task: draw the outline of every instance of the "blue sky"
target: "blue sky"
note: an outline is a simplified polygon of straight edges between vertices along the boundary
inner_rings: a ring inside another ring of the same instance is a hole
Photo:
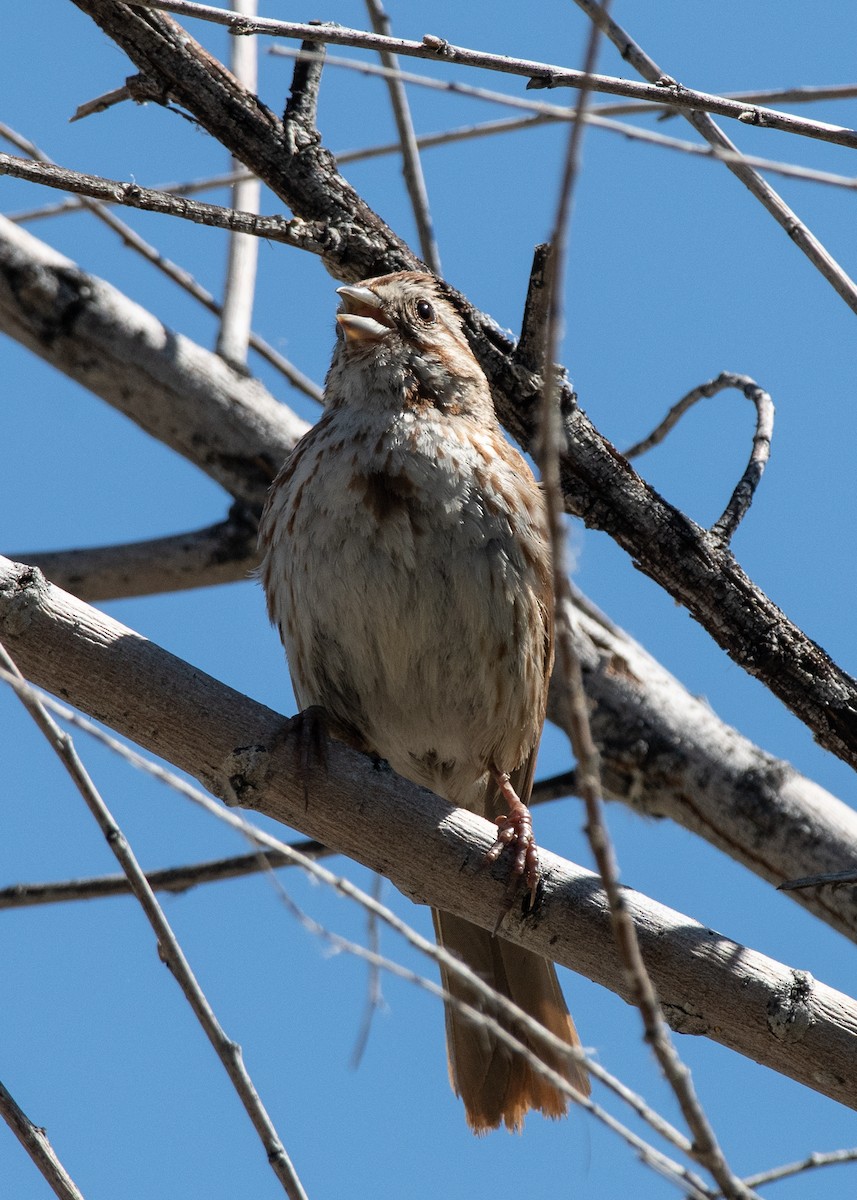
[[[856,318],[724,167],[590,130],[572,224],[564,358],[589,417],[620,448],[648,432],[681,394],[724,369],[752,375],[778,406],[771,465],[733,549],[750,576],[846,669],[855,670],[853,404]],[[365,968],[300,929],[267,879],[255,877],[166,898],[165,908],[227,1031],[243,1046],[248,1066],[313,1200],[349,1195],[486,1200],[501,1189],[602,1200],[676,1194],[580,1112],[558,1125],[531,1118],[523,1137],[472,1138],[447,1084],[439,1004],[407,984],[389,978],[361,1067],[349,1066],[366,996]],[[41,1126],[86,1197],[270,1197],[281,1194],[219,1064],[156,953],[151,931],[130,899],[2,913],[2,1081]],[[112,410],[7,340],[0,353],[4,398],[0,439],[0,548],[12,550],[72,547],[159,536],[215,522],[229,502],[214,484]],[[69,126],[76,105],[119,85],[132,68],[115,46],[66,0],[41,0],[39,28],[5,19],[0,116],[65,166],[151,185],[225,170],[227,154],[175,114],[129,105]],[[518,328],[533,247],[550,229],[565,132],[550,128],[427,151],[423,163],[446,277],[505,326]],[[840,4],[719,3],[638,5],[616,0],[613,12],[669,74],[713,92],[852,82],[857,9]],[[853,947],[742,868],[668,822],[645,821],[614,804],[608,813],[624,880],[657,900],[848,993],[856,986]],[[737,666],[606,537],[570,526],[576,583],[724,719],[852,804],[853,772],[816,746],[807,730]],[[68,780],[14,700],[0,692],[1,885],[113,872],[113,860]],[[733,1167],[742,1173],[857,1142],[853,1113],[703,1039],[677,1039]],[[227,683],[288,714],[294,710],[286,668],[255,583],[104,605],[107,612]],[[752,433],[752,409],[730,392],[702,404],[638,467],[666,497],[704,525],[716,519],[744,466]],[[155,868],[245,850],[237,836],[86,740],[83,755],[145,867]],[[433,32],[455,43],[577,67],[588,29],[576,6],[549,0],[523,29],[519,5],[399,4],[388,2],[396,33],[410,38]],[[322,379],[333,341],[334,284],[317,259],[263,243],[255,327],[308,374]],[[207,347],[215,338],[214,320],[83,213],[33,225],[31,231]],[[636,1013],[600,987],[564,971],[561,977],[583,1038],[607,1067],[679,1120],[640,1036]],[[394,132],[382,83],[326,68],[319,119],[326,144],[339,151],[392,140]],[[777,178],[771,181],[851,274],[857,274],[853,192]],[[216,293],[223,285],[225,234],[137,212],[125,218]],[[857,176],[848,150],[728,124],[727,133],[749,152]],[[344,173],[400,235],[415,238],[396,159],[352,164]],[[506,114],[501,108],[411,88],[415,126],[423,133]],[[292,870],[280,876],[293,900],[333,930],[360,940],[364,916]],[[539,842],[589,867],[577,801],[537,812]],[[10,1134],[0,1128],[0,1174],[6,1195],[38,1200],[50,1193]],[[855,1189],[857,1166],[770,1186],[776,1200],[807,1200]],[[331,0],[325,10],[267,2],[264,15],[367,24],[357,0]],[[277,111],[288,91],[290,64],[262,57],[260,94]],[[35,187],[0,178],[0,211],[11,212],[53,198]],[[808,106],[816,118],[857,127],[857,101]],[[569,748],[555,730],[546,736],[540,774],[568,766]],[[448,76],[522,96],[522,80],[449,70]],[[268,388],[311,420],[314,408],[254,361]],[[430,918],[385,884],[384,899],[425,933]],[[220,56],[229,49],[224,31],[192,23],[189,30]],[[386,933],[384,951],[432,972]],[[634,77],[605,45],[600,70]],[[367,871],[337,859],[334,867],[369,887]],[[689,127],[676,118],[656,129],[691,138]]]

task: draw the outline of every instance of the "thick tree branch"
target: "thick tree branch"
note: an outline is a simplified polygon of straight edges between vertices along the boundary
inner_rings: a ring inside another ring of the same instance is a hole
[[[0,634],[28,676],[192,775],[225,799],[267,814],[385,874],[414,900],[450,909],[489,929],[494,927],[505,886],[506,863],[486,871],[483,857],[494,838],[494,826],[393,775],[385,766],[334,741],[327,744],[324,763],[307,763],[300,722],[288,722],[45,582],[38,572],[0,560]],[[857,1002],[628,890],[623,894],[635,921],[645,959],[674,1029],[702,1033],[844,1103],[857,1107]],[[504,924],[504,936],[582,972],[628,999],[628,984],[610,938],[606,902],[595,875],[544,852],[545,900],[536,918],[511,913]]]
[[[786,617],[744,574],[729,551],[645,484],[589,422],[566,387],[561,478],[567,509],[591,526],[609,533],[631,556],[637,566],[683,604],[740,666],[762,681],[812,730],[819,743],[857,767],[857,683]],[[333,273],[346,281],[420,265],[417,259],[338,174],[331,155],[304,128],[283,127],[259,101],[242,90],[233,78],[179,27],[159,14],[104,0],[74,0],[127,51],[139,69],[195,115],[202,125],[261,177],[303,219],[329,222],[332,234],[325,262]],[[515,358],[513,346],[490,319],[459,298],[469,337],[490,381],[501,420],[526,449],[533,444],[542,381]]]
[[[857,811],[797,772],[790,764],[766,753],[720,719],[705,702],[692,695],[642,647],[577,592],[572,617],[601,765],[606,796],[653,817],[668,817],[703,838],[775,886],[800,874],[828,871],[845,862],[857,862]],[[790,893],[822,920],[857,941],[857,896],[847,889],[823,889],[814,893]],[[551,689],[549,717],[563,728],[568,723],[559,692]],[[804,873],[801,863],[815,864]]]
[[[782,763],[763,753],[717,719],[625,635],[596,615],[578,628],[590,643],[582,650],[587,691],[596,702],[595,731],[603,759],[607,793],[652,814],[669,815],[774,883],[833,870],[857,858],[857,823],[851,810]],[[262,503],[270,476],[306,427],[256,383],[233,372],[215,356],[171,332],[110,286],[84,273],[46,245],[0,218],[0,326],[56,366],[92,389],[253,505]],[[91,600],[245,578],[252,563],[252,535],[225,523],[187,538],[159,539],[133,547],[30,556],[62,585]],[[608,518],[622,499],[624,512],[633,513],[634,490],[612,491],[612,479],[644,488],[584,420],[576,426],[604,453],[603,502]],[[857,936],[857,911],[849,893],[826,890],[801,896],[799,901],[849,936]],[[702,595],[715,611],[719,597],[740,609],[741,595],[716,576],[715,563],[702,559],[708,571]],[[773,639],[768,671],[776,673],[789,656]],[[674,511],[667,526],[691,533],[696,528]],[[651,555],[644,531],[639,533],[641,550]],[[765,599],[761,610],[778,612]]]
[[[144,430],[189,459],[237,498],[259,507],[278,468],[308,426],[268,393],[261,383],[231,368],[220,357],[173,331],[105,281],[81,271],[73,262],[0,216],[0,329],[135,421]]]
[[[36,566],[54,583],[84,600],[95,601],[179,591],[205,586],[213,586],[246,579],[257,563],[257,521],[246,508],[236,504],[226,520],[200,530],[132,543],[70,550],[11,553],[10,558]]]

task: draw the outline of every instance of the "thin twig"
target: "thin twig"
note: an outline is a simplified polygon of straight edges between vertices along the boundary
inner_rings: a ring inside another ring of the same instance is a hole
[[[719,376],[693,389],[672,406],[664,419],[649,435],[626,450],[623,455],[629,459],[639,456],[661,443],[688,410],[701,399],[711,397],[728,388],[740,389],[756,408],[756,423],[750,459],[724,511],[708,532],[723,545],[727,545],[750,506],[770,455],[773,428],[774,408],[770,395],[749,377],[723,371]]]
[[[387,81],[391,104],[400,142],[404,177],[417,228],[422,258],[433,273],[441,277],[442,271],[439,253],[429,206],[428,195],[419,155],[419,151],[405,89],[401,79],[390,76]],[[391,22],[380,0],[364,0],[375,32],[389,37],[391,33]],[[398,61],[394,53],[383,49],[379,54],[382,64],[391,71],[398,72]]]
[[[230,172],[194,180],[155,185],[155,190],[181,195],[191,195],[206,191],[217,190],[231,186],[240,179],[251,177],[252,173],[243,168],[240,172]],[[37,208],[4,214],[11,223],[21,224],[79,211],[85,207],[85,200],[70,197],[64,201]]]
[[[576,109],[539,102],[453,81],[445,81],[336,56],[328,55],[325,60],[328,65],[366,75],[399,80],[415,86],[531,112],[533,116],[525,118],[510,118],[441,133],[420,136],[416,141],[420,149],[475,137],[487,136],[578,119]],[[580,118],[595,128],[637,141],[701,158],[747,165],[787,177],[853,190],[857,189],[857,178],[805,167],[708,144],[704,145],[672,137],[644,128],[619,121],[602,114],[614,110],[614,106],[603,106],[596,111],[589,111]],[[342,153],[335,156],[338,164],[399,152],[399,143],[390,144]],[[275,56],[294,58],[300,51],[275,46],[268,52]]]
[[[189,220],[195,223],[216,228],[250,233],[267,239],[320,253],[326,232],[321,224],[276,216],[266,216],[236,211],[231,208],[197,202],[184,197],[141,187],[137,183],[120,181],[70,170],[59,166],[30,161],[6,154],[0,154],[0,175],[7,175],[112,203]]]
[[[107,111],[116,105],[128,101],[131,97],[131,91],[127,83],[118,88],[113,89],[79,105],[69,119],[69,123],[74,123],[87,117]]]
[[[749,1186],[756,1188],[818,1168],[849,1163],[857,1161],[857,1147],[829,1152],[813,1152],[803,1160],[767,1170],[745,1178],[745,1183]]]
[[[351,1064],[355,1070],[360,1065],[366,1048],[375,1014],[385,1006],[382,990],[380,968],[381,964],[380,951],[380,926],[378,916],[374,911],[366,914],[366,927],[367,949],[370,956],[366,960],[369,968],[366,999],[363,1018],[352,1055]],[[380,904],[383,886],[383,877],[376,872],[372,886],[372,898]]]
[[[80,760],[70,736],[58,727],[34,691],[29,686],[0,642],[0,663],[11,677],[10,684],[64,766],[99,826],[110,848],[120,864],[157,938],[158,953],[176,979],[222,1063],[264,1147],[267,1159],[290,1200],[307,1200],[306,1194],[285,1149],[255,1088],[244,1064],[240,1046],[228,1038],[210,1006],[130,846]]]
[[[146,241],[130,226],[108,210],[107,205],[99,201],[90,189],[79,188],[83,195],[80,204],[120,236],[127,247],[138,253],[215,315],[221,316],[223,309],[213,296],[185,269],[168,259]],[[323,390],[257,334],[250,332],[248,341],[255,351],[285,376],[294,387],[321,403]],[[33,143],[5,124],[0,123],[0,135],[21,149],[35,161],[49,168],[61,169]],[[176,194],[175,198],[180,205],[193,203]],[[152,195],[168,195],[172,192],[157,192],[152,188]],[[146,204],[136,205],[130,202],[131,207],[149,208]],[[125,200],[114,200],[109,203],[130,203]],[[40,180],[50,186],[58,186],[45,180]],[[237,211],[223,208],[224,213]],[[11,156],[0,155],[0,160]],[[0,175],[4,169],[0,163]],[[160,207],[152,211],[164,211]],[[91,179],[100,177],[80,177]]]
[[[822,101],[850,99],[857,96],[857,85],[800,85],[792,87],[777,89],[731,92],[723,93],[726,98],[752,104],[789,103],[810,103]],[[593,111],[613,115],[628,115],[642,113],[657,113],[656,106],[638,103],[632,104],[612,103],[593,107]],[[676,110],[665,106],[663,111],[656,116],[659,121],[667,120],[677,115]]]
[[[420,149],[472,137],[485,136],[554,123],[578,120],[575,109],[540,102],[454,81],[446,81],[328,54],[325,59],[327,65],[365,75],[397,80],[410,85],[525,111],[533,114],[530,118],[509,119],[468,127],[458,131],[421,136],[416,140]],[[587,112],[581,119],[595,128],[637,141],[700,158],[750,166],[787,177],[853,190],[857,189],[857,178],[742,153],[735,148],[723,148],[715,144],[701,144],[669,136],[600,114],[614,106],[604,106],[596,112]],[[338,164],[399,152],[399,142],[342,153],[335,156]],[[295,58],[304,51],[274,46],[268,52],[273,56]]]
[[[272,850],[189,864],[145,873],[152,890],[180,894],[198,886],[233,879],[293,865],[294,860]],[[0,889],[0,910],[4,910],[123,896],[133,893],[131,885],[124,873],[111,875],[44,883],[19,884]],[[306,857],[318,858],[333,853],[318,842],[309,839],[293,845]]]
[[[258,240],[243,233],[234,232],[230,234],[224,297],[216,346],[217,353],[233,366],[246,368],[248,347],[250,342],[258,258]],[[230,47],[231,69],[239,83],[251,93],[255,93],[258,86],[257,44],[254,39],[233,38]],[[232,205],[234,209],[258,213],[260,205],[261,183],[255,176],[237,179],[232,188]],[[257,0],[232,0],[232,7],[237,14],[252,18],[258,14]],[[242,164],[233,156],[233,169],[238,170]]]
[[[5,1086],[0,1081],[0,1114],[26,1151],[59,1200],[83,1200],[83,1196],[63,1167],[49,1141],[45,1130],[35,1125],[17,1104]]]
[[[701,105],[682,109],[682,114],[706,141],[733,157],[724,160],[727,167],[761,203],[853,311],[857,314],[857,285],[796,214],[758,173],[743,160],[739,150],[723,132],[709,114]],[[665,73],[642,49],[627,32],[608,15],[603,5],[594,0],[574,0],[578,5],[610,39],[633,68],[653,85],[659,83],[673,95],[686,93],[686,89]],[[741,119],[743,123],[768,125],[762,114],[768,110],[749,108]]]
[[[547,297],[547,327],[545,337],[543,367],[544,384],[539,455],[550,530],[556,618],[556,641],[560,684],[565,688],[572,746],[577,761],[580,790],[586,809],[586,831],[608,900],[613,932],[642,1020],[647,1042],[651,1045],[693,1134],[693,1155],[732,1200],[752,1195],[729,1167],[694,1090],[689,1072],[675,1050],[653,985],[642,957],[636,931],[626,909],[619,882],[619,869],[604,817],[599,754],[592,735],[580,661],[571,625],[572,599],[565,556],[565,537],[560,470],[559,427],[560,381],[556,371],[563,323],[563,286],[574,189],[579,175],[584,122],[578,118],[570,130],[549,252],[544,262]],[[592,24],[583,73],[587,79],[594,73],[600,34],[599,26]],[[590,90],[584,84],[578,95],[578,117],[584,115]]]
[[[682,110],[709,112],[739,120],[747,124],[794,133],[855,148],[857,144],[857,131],[807,119],[684,87],[674,88],[668,83],[646,85],[619,78],[597,75],[586,76],[581,72],[542,62],[492,54],[453,45],[441,37],[426,34],[421,43],[328,24],[322,26],[260,18],[250,21],[223,9],[186,0],[137,0],[140,6],[202,19],[226,26],[241,35],[263,34],[268,36],[324,42],[398,54],[514,75],[533,81],[533,86],[587,88],[592,91],[649,101],[661,109],[665,106]]]
[[[43,706],[91,736],[137,768],[143,770],[247,838],[254,844],[301,867],[314,878],[373,913],[421,953],[448,966],[449,970],[498,1011],[507,1015],[532,1038],[551,1049],[583,1061],[581,1051],[569,1047],[507,999],[493,990],[459,960],[416,932],[389,909],[344,878],[333,874],[315,860],[256,826],[235,811],[224,807],[187,780],[129,747],[91,721],[35,689],[0,667],[0,678],[20,691],[30,694]],[[639,1097],[597,1063],[586,1060],[587,1069],[626,1103],[661,1136],[683,1153],[691,1151],[688,1140]],[[435,994],[444,995],[439,986],[384,960],[385,968],[407,977],[412,977]],[[579,1097],[563,1077],[559,1077],[566,1091],[601,1119],[603,1115],[587,1098]],[[494,1020],[474,1009],[471,1020]],[[363,946],[352,951],[363,958],[370,954]],[[553,1073],[536,1058],[536,1070]],[[515,1037],[505,1030],[504,1038]]]

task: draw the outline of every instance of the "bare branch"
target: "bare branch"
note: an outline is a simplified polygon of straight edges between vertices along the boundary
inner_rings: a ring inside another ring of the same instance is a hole
[[[0,153],[0,173],[60,190],[76,193],[106,202],[177,217],[211,227],[246,233],[320,253],[325,243],[324,231],[299,220],[290,220],[277,216],[263,216],[191,200],[186,197],[144,188],[135,183],[117,181],[74,171],[59,166],[31,161]]]
[[[308,1200],[289,1157],[270,1119],[246,1069],[240,1047],[225,1034],[195,976],[130,846],[78,756],[71,737],[60,729],[39,699],[27,685],[4,646],[0,642],[0,664],[15,677],[12,682],[13,688],[65,768],[99,826],[110,848],[120,865],[156,936],[158,953],[176,979],[205,1033],[219,1057],[264,1147],[268,1161],[290,1200]]]
[[[245,508],[235,505],[225,521],[194,532],[132,543],[73,550],[12,553],[10,557],[37,567],[57,585],[90,602],[134,596],[159,594],[227,583],[247,578],[257,564],[256,521]]]
[[[724,544],[728,543],[751,503],[769,457],[773,430],[774,407],[770,396],[749,377],[723,372],[718,377],[691,390],[671,408],[664,419],[651,434],[625,451],[625,457],[629,459],[639,456],[661,442],[690,408],[701,399],[712,397],[727,388],[739,388],[755,406],[757,415],[751,458],[722,516],[715,522],[710,531],[712,535]]]
[[[109,206],[85,196],[79,203],[120,236],[124,244],[138,253],[212,312],[219,316],[224,310],[214,298],[188,271],[169,260],[140,236],[134,229],[111,212]],[[297,388],[317,401],[321,400],[322,390],[265,341],[251,330],[248,323],[247,339],[254,350],[279,371]],[[56,166],[39,148],[4,124],[0,123],[0,134],[38,161],[49,166]],[[245,173],[234,185],[237,189],[239,185],[250,189],[248,195],[258,196],[258,182],[254,176]],[[234,233],[230,244],[248,235]],[[189,188],[180,189],[173,186],[172,193],[181,190],[183,195],[189,194]],[[256,242],[247,243],[254,247],[251,257],[256,253]]]
[[[0,216],[0,329],[134,420],[143,429],[188,458],[231,493],[251,505],[260,506],[276,471],[308,426],[276,400],[259,383],[225,364],[220,358],[173,331],[106,282],[79,270],[73,262]]]
[[[709,114],[698,107],[689,106],[681,112],[705,140],[731,156],[723,160],[725,164],[763,205],[852,310],[857,314],[857,286],[821,243],[767,182],[741,158],[739,150],[720,129]],[[611,39],[622,55],[644,78],[667,89],[673,94],[685,93],[683,86],[666,74],[606,12],[603,6],[595,0],[574,0],[578,5]],[[765,110],[749,108],[739,119],[746,124],[767,125]]]
[[[0,560],[0,631],[27,675],[230,799],[269,815],[386,875],[408,896],[461,915],[492,930],[506,885],[505,863],[487,872],[481,866],[497,830],[484,819],[452,807],[340,743],[327,743],[323,769],[308,768],[295,725],[175,658],[146,639],[46,583],[36,571]],[[629,890],[622,893],[637,928],[643,953],[673,1028],[705,1035],[856,1108],[857,1003],[800,972],[793,971]],[[513,911],[504,923],[504,937],[582,972],[626,998],[631,998],[623,966],[611,947],[606,902],[595,876],[547,852],[541,853],[547,894],[536,923]]]
[[[857,148],[857,131],[807,119],[683,87],[673,90],[668,84],[648,86],[617,78],[596,75],[586,78],[583,72],[535,61],[490,54],[453,45],[439,36],[426,35],[420,43],[332,25],[319,26],[261,18],[250,21],[223,9],[186,0],[137,0],[140,7],[199,18],[229,27],[241,35],[259,34],[357,47],[521,76],[531,81],[531,86],[581,88],[585,83],[592,91],[651,101],[655,106],[715,113],[760,127],[776,129]],[[73,0],[83,9],[101,21],[106,0]]]
[[[35,1125],[17,1104],[5,1086],[0,1081],[0,1114],[19,1141],[59,1200],[83,1200],[83,1196],[65,1170],[51,1146],[45,1130]]]
[[[233,171],[200,179],[156,185],[155,190],[173,194],[192,195],[199,192],[230,187],[240,179],[251,178],[251,173],[242,168],[239,172]],[[5,214],[7,219],[15,223],[24,223],[74,212],[86,206],[85,199],[70,198],[55,204],[46,205],[39,208],[14,212]]]
[[[236,878],[294,865],[294,859],[276,850],[259,850],[252,853],[147,872],[145,877],[153,891],[164,891],[175,894],[182,893],[198,886]],[[124,874],[111,875],[43,883],[18,884],[0,889],[0,910],[4,910],[122,896],[132,893],[131,883]],[[292,845],[303,856],[318,858],[330,853],[320,843],[308,840]]]
[[[717,717],[705,701],[693,696],[624,631],[620,630],[579,593],[574,596],[573,624],[607,794],[652,817],[669,817],[775,885],[811,871],[828,871],[857,859],[857,811],[796,772],[789,764],[765,753]],[[851,940],[857,940],[857,898],[852,892],[827,890],[789,895]],[[569,721],[559,690],[551,689],[549,716],[567,730]]]
[[[248,348],[250,341],[258,255],[258,240],[245,234],[235,232],[230,235],[224,300],[217,345],[217,353],[233,366],[246,366]],[[231,44],[231,70],[241,85],[251,92],[257,91],[257,49],[254,39],[234,38]],[[252,176],[235,181],[232,188],[232,208],[257,213],[260,205],[261,186],[259,180]],[[258,12],[257,0],[232,0],[232,8],[241,15],[253,18]],[[243,164],[233,159],[233,167],[237,170]]]
[[[387,80],[391,103],[400,141],[404,177],[417,227],[422,257],[432,272],[439,276],[442,272],[439,253],[430,212],[427,190],[420,160],[419,151],[403,81],[390,75]],[[387,37],[391,36],[391,22],[380,0],[365,0],[374,31]],[[398,59],[391,52],[384,50],[379,53],[383,66],[392,72],[398,72]]]
[[[759,1187],[823,1167],[848,1163],[857,1161],[857,1148],[826,1152],[814,1152],[805,1159],[786,1165],[770,1169],[752,1176],[747,1177],[745,1181],[748,1186]]]

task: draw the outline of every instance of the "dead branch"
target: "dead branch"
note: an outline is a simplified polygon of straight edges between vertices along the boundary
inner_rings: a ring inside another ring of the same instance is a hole
[[[649,101],[656,107],[709,112],[760,127],[781,130],[857,148],[857,131],[797,117],[793,115],[683,87],[671,89],[671,79],[651,85],[600,75],[587,76],[584,72],[530,60],[491,54],[453,45],[441,37],[427,34],[420,43],[332,25],[322,26],[262,18],[248,19],[223,9],[186,0],[138,0],[140,6],[184,16],[196,17],[229,27],[240,35],[262,34],[300,40],[313,40],[380,51],[520,76],[528,79],[530,86],[588,88],[595,92]],[[78,6],[101,22],[106,0],[73,0]]]
[[[741,570],[728,550],[648,487],[588,421],[567,389],[563,395],[565,449],[561,458],[561,481],[568,511],[609,534],[631,555],[637,566],[679,600],[741,667],[764,682],[811,730],[820,743],[852,765],[857,765],[857,683],[786,617]],[[161,81],[173,98],[194,114],[201,124],[265,181],[304,220],[327,226],[329,242],[323,259],[334,275],[347,281],[418,266],[418,261],[337,173],[332,156],[320,146],[318,136],[290,121],[285,129],[267,108],[251,96],[175,23],[153,12],[106,0],[74,0],[127,51],[140,70]],[[458,297],[470,340],[491,383],[500,418],[525,449],[531,447],[542,382],[515,359],[513,346],[491,320]],[[318,27],[309,27],[308,36],[318,35]]]
[[[496,834],[492,825],[395,776],[389,769],[335,741],[327,744],[324,765],[306,763],[305,746],[296,725],[182,662],[132,631],[45,582],[38,572],[0,560],[0,633],[28,676],[192,775],[229,801],[263,812],[386,875],[410,898],[458,913],[490,930],[506,886],[505,862],[486,872],[481,864]],[[857,1107],[857,1002],[627,889],[623,894],[670,1024],[679,1031],[704,1034],[844,1103]],[[611,942],[606,901],[595,876],[545,851],[542,856],[547,895],[537,922],[513,911],[506,919],[504,936],[589,976],[629,1000],[628,982]]]
[[[81,271],[73,262],[0,216],[0,329],[134,420],[143,429],[189,459],[239,499],[259,507],[278,468],[308,426],[275,400],[257,380],[247,377],[189,339],[173,331],[106,282]]]
[[[257,521],[245,507],[235,504],[226,520],[200,530],[138,542],[82,549],[13,553],[11,558],[36,566],[53,582],[84,600],[95,601],[179,591],[247,579],[257,563]]]

